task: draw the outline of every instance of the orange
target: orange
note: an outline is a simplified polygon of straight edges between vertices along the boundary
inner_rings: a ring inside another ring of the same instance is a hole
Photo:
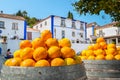
[[[120,54],[120,51],[117,51],[118,54]]]
[[[99,54],[101,55],[97,55],[95,58],[95,60],[104,60],[105,58],[104,54]]]
[[[36,62],[32,59],[25,59],[25,60],[21,62],[20,66],[23,67],[34,67],[35,63]]]
[[[24,59],[23,60],[27,59],[31,59],[33,56],[33,52],[35,51],[31,48],[28,47],[23,49],[21,55],[20,53],[20,58]]]
[[[52,38],[52,32],[51,34],[50,30],[43,30],[41,33],[41,38],[45,41],[50,38]]]
[[[32,45],[31,42],[28,40],[22,40],[19,44],[20,49],[27,48],[25,47],[30,47],[31,49]]]
[[[38,47],[38,48],[34,50],[33,55],[33,57],[36,61],[47,58],[48,52],[47,54],[47,50],[43,47]]]
[[[43,39],[39,38],[34,38],[36,39],[33,39],[31,43],[32,43],[32,47],[35,49],[39,47],[45,47],[45,43]]]
[[[97,37],[96,43],[105,42],[105,39],[103,37],[99,37],[98,39]]]
[[[94,49],[94,50],[101,49],[101,47],[99,43],[97,43],[93,45]]]
[[[116,48],[116,44],[111,43],[107,45],[107,49],[110,48]]]
[[[20,57],[21,52],[22,54],[22,49],[20,49],[16,50],[13,54],[13,57]]]
[[[43,59],[44,60],[40,60],[35,63],[35,67],[41,67],[50,66],[50,64],[47,60]]]
[[[82,56],[86,56],[86,51],[88,50],[82,50],[82,51],[80,55]]]
[[[104,51],[101,49],[97,49],[94,54],[97,56],[97,55],[104,54]]]
[[[95,55],[94,54],[93,50],[88,50],[87,49],[86,54],[87,57],[91,55]]]
[[[19,58],[13,58],[6,60],[5,65],[8,66],[19,66],[21,61],[21,59]]]
[[[88,60],[95,60],[95,56],[94,55],[90,55],[87,59]]]
[[[75,52],[72,48],[68,47],[65,47],[61,48],[62,57],[65,58],[70,58],[74,57],[76,53]]]
[[[67,65],[71,65],[76,64],[76,61],[72,58],[66,58],[64,59],[66,64]]]
[[[106,60],[114,60],[114,56],[111,54],[107,54],[105,57]]]
[[[83,60],[87,60],[87,56],[81,56],[79,57]]]
[[[71,43],[69,39],[67,38],[63,38],[58,41],[59,42],[59,46],[62,47],[71,47]]]
[[[119,47],[118,45],[117,50],[120,51],[120,46]]]
[[[47,46],[48,47],[55,46],[59,46],[58,41],[56,38],[50,38],[48,39],[47,39],[45,43]]]
[[[118,55],[115,55],[115,59],[118,60],[120,60],[120,54],[116,54]]]
[[[82,60],[80,54],[79,56],[75,55],[74,60],[75,58],[76,64],[82,63]]]
[[[11,59],[7,59],[4,64],[7,66],[10,66],[12,64],[10,63],[13,58],[9,58]]]
[[[94,50],[94,46],[93,45],[89,45],[88,48],[88,50]]]
[[[53,58],[55,59],[51,60],[51,66],[64,66],[65,65],[65,61],[61,58]]]
[[[51,58],[56,58],[61,57],[61,52],[59,47],[57,46],[51,46],[48,50],[48,57]]]
[[[110,54],[115,55],[117,50],[113,48],[109,48],[106,50],[106,54]]]
[[[101,42],[99,43],[102,49],[106,49],[107,47],[107,43],[105,42]]]

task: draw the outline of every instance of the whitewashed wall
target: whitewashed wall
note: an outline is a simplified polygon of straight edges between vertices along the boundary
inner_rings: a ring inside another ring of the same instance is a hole
[[[87,28],[87,38],[91,39],[89,38],[91,38],[90,35],[92,35],[92,27],[88,27],[90,28]]]
[[[61,18],[60,17],[56,17],[55,15],[54,20],[54,29],[56,29],[56,33],[55,36],[56,34],[55,38],[59,39],[63,38],[62,37],[61,31],[64,30],[65,32],[65,37],[70,39],[71,40],[75,40],[76,42],[77,39],[83,41],[85,41],[85,32],[81,30],[80,29],[80,23],[81,25],[80,21],[75,21],[76,29],[71,28],[72,22],[72,20],[71,19],[67,19],[66,17],[65,22],[66,26],[65,27],[61,27],[60,23],[61,25]],[[80,37],[79,33],[83,33],[83,37],[84,38]],[[72,32],[75,32],[75,37],[72,36]],[[85,23],[83,23],[84,25],[84,30],[85,28]]]
[[[70,39],[71,40],[75,40],[75,43],[78,38],[79,41],[83,41],[84,43],[85,39],[85,31],[84,30],[80,30],[80,27],[82,23],[84,27],[85,30],[85,23],[83,22],[81,22],[77,20],[75,21],[76,29],[73,29],[71,28],[72,24],[72,20],[67,18],[65,18],[65,21],[66,27],[61,27],[61,17],[57,16],[54,16],[54,18],[53,30],[54,36],[53,34],[54,38],[61,39],[62,38],[62,34],[61,33],[63,29],[65,32],[65,37]],[[39,23],[32,27],[35,29],[39,29],[40,31],[40,32],[46,29],[51,30],[51,17],[49,17],[45,19]],[[72,36],[72,32],[74,31],[75,33],[75,37]],[[83,37],[79,37],[81,36],[78,34],[83,33]],[[47,25],[45,25],[45,22],[47,22]],[[42,27],[39,26],[42,25]]]
[[[75,43],[71,45],[73,46],[72,47],[76,52],[76,53],[80,52],[85,49],[87,49],[88,45],[91,45],[89,44],[80,44]]]
[[[41,32],[46,29],[51,30],[51,17],[48,18],[34,26],[33,25],[33,29],[37,29],[41,31],[39,32]],[[45,25],[45,22],[47,22],[47,25]],[[42,24],[42,28],[41,26]]]
[[[15,50],[19,49],[19,44],[21,40],[7,40],[7,49],[10,49],[12,54],[13,54]]]
[[[5,27],[5,29],[1,29],[2,31],[1,35],[6,36],[9,38],[11,38],[11,36],[18,36],[18,37],[23,39],[24,37],[24,21],[20,20],[11,19],[5,18],[0,18],[0,21],[4,21]],[[12,23],[18,23],[18,30],[14,31],[16,30],[12,30]]]

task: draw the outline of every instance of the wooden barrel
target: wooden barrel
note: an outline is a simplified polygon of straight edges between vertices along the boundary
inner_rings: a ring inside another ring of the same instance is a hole
[[[88,80],[120,80],[120,61],[118,60],[85,60],[82,62],[84,62],[86,70],[86,74],[88,78]]]
[[[1,80],[87,80],[86,74],[84,66],[84,64],[78,64],[74,65],[67,66],[51,67],[16,67],[10,66],[12,67],[6,66],[3,65],[2,69],[1,70]]]

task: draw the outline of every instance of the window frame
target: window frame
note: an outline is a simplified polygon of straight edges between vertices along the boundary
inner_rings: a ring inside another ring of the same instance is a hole
[[[18,30],[18,23],[14,22],[12,24],[12,30]]]
[[[75,37],[75,33],[76,32],[72,31],[72,37]]]
[[[5,22],[4,21],[0,21],[0,28],[4,28],[3,29],[5,28]]]
[[[62,38],[65,38],[65,30],[62,30],[61,33]]]
[[[66,27],[65,19],[61,19],[61,27]]]
[[[75,21],[72,21],[72,28],[75,29],[76,29],[76,26]]]
[[[82,22],[80,25],[80,30],[84,31],[84,27]]]

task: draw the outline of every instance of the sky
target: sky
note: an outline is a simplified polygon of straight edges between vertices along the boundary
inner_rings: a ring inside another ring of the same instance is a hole
[[[77,0],[1,0],[0,5],[0,12],[2,9],[3,13],[8,14],[16,14],[14,13],[18,12],[18,10],[24,11],[25,10],[28,14],[28,16],[33,17],[35,17],[39,19],[43,19],[51,15],[54,15],[63,17],[67,17],[69,11],[73,13],[73,16],[75,20],[78,20],[86,22],[89,24],[89,23],[96,22],[97,24],[102,26],[103,25],[111,23],[111,19],[110,16],[104,14],[105,13],[101,13],[101,15],[97,16],[99,15],[92,15],[92,16],[88,14],[85,16],[86,15],[81,15],[77,12],[76,12],[74,8],[71,4],[75,2]],[[104,15],[104,18],[102,18],[103,16]]]

